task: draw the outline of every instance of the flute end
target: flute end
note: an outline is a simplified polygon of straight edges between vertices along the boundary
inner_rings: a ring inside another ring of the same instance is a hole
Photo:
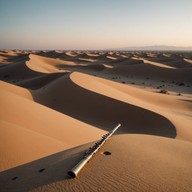
[[[68,175],[73,178],[77,177],[76,176],[76,174],[72,171],[68,171]]]

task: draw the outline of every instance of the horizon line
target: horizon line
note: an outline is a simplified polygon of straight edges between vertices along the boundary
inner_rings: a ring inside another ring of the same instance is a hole
[[[192,46],[185,46],[167,45],[145,45],[143,46],[131,46],[125,47],[107,48],[84,48],[86,49],[74,48],[69,49],[67,48],[60,49],[56,48],[0,48],[0,50],[23,50],[40,51],[52,51],[50,50],[57,51],[67,51],[72,50],[76,51],[85,50],[83,51],[90,50],[95,50],[97,51],[102,50],[100,51],[109,50],[129,50],[133,49],[134,52],[134,49],[141,50],[141,52],[144,48],[145,52],[149,47],[149,50],[163,50],[164,47],[166,51],[167,50],[171,50],[170,51],[175,49],[179,51],[180,50],[192,51]]]

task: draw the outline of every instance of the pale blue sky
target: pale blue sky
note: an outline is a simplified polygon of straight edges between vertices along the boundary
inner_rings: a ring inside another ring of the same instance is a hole
[[[13,49],[95,49],[112,48],[134,46],[161,45],[184,46],[192,46],[192,0],[0,0],[0,48]]]

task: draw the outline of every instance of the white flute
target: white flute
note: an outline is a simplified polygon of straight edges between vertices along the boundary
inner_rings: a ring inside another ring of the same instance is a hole
[[[77,176],[82,169],[86,164],[92,157],[101,147],[107,140],[108,138],[112,136],[117,129],[122,125],[120,124],[118,124],[115,128],[106,134],[102,136],[102,138],[99,142],[95,143],[95,145],[86,152],[82,160],[75,166],[69,171],[68,170],[68,175],[74,178],[77,177]]]

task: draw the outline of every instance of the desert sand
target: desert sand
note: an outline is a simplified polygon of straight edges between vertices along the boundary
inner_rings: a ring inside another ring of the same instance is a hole
[[[192,56],[191,52],[155,52],[97,51],[42,51],[0,50],[0,57],[0,146],[0,191],[36,191],[135,191],[139,192],[152,191],[167,191],[188,192],[192,191]],[[109,131],[119,123],[123,124],[90,161],[80,173],[77,178],[71,179],[66,173],[83,157],[84,152]],[[105,155],[105,151],[109,151],[112,155]]]

